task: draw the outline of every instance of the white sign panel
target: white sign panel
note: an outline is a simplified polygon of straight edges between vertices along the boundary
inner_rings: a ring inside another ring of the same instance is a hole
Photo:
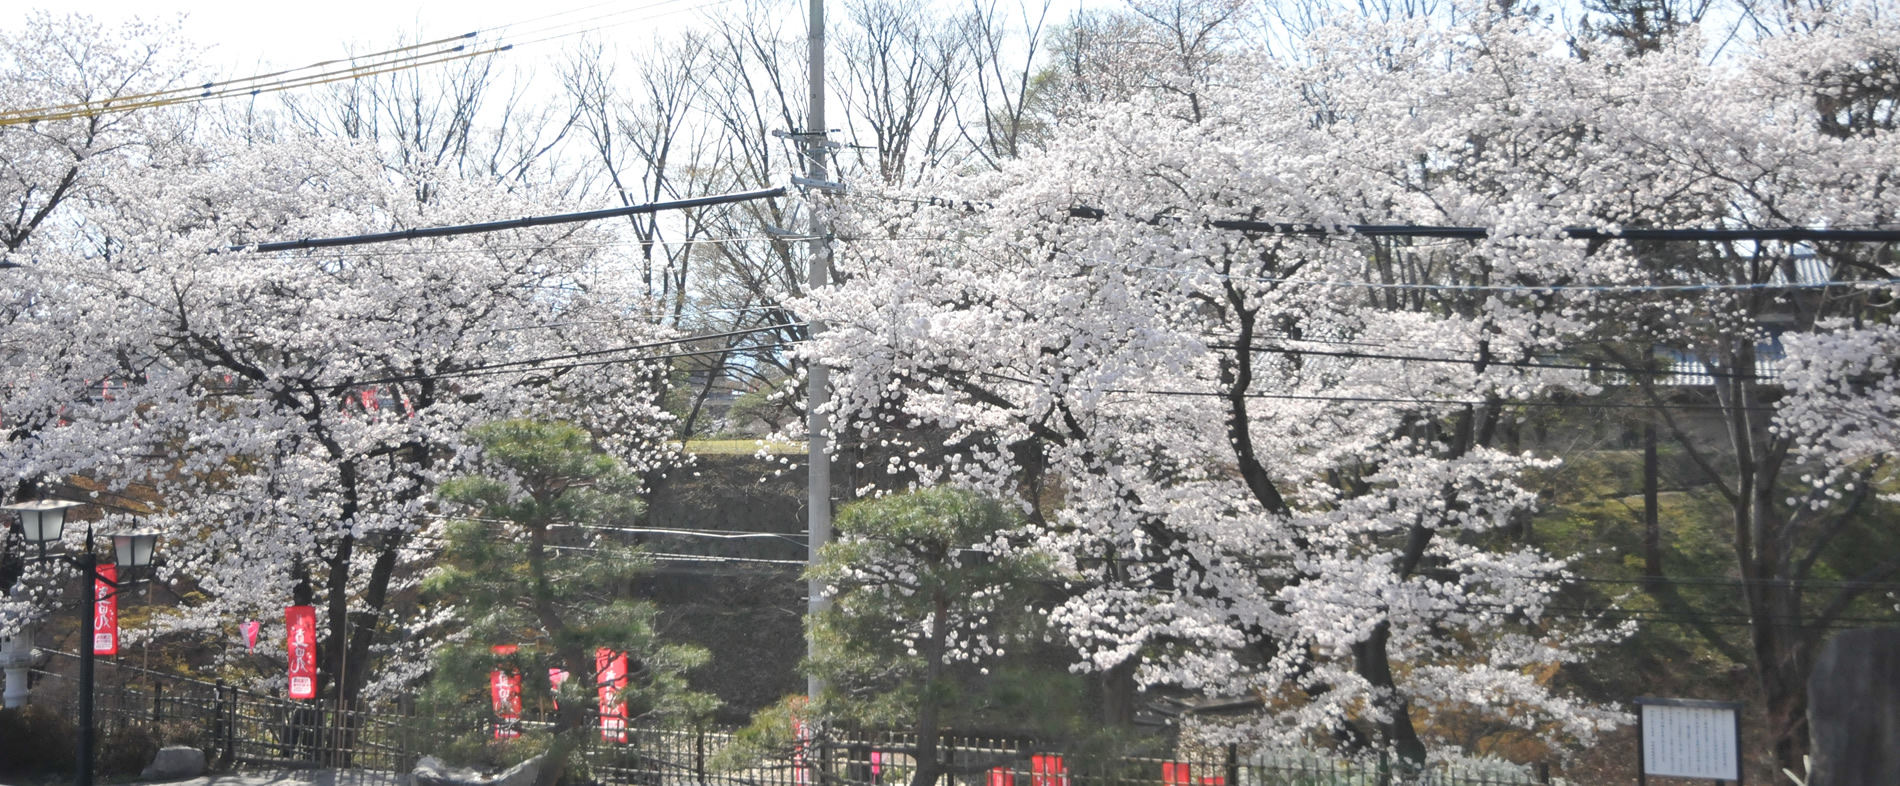
[[[1650,704],[1640,706],[1642,717],[1644,770],[1647,775],[1733,780],[1738,780],[1739,752],[1737,748],[1737,714],[1735,710]]]

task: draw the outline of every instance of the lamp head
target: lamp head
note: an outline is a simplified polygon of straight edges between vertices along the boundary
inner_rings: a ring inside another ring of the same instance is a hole
[[[159,534],[152,531],[128,531],[112,535],[116,564],[122,568],[143,568],[151,565]]]
[[[18,514],[25,538],[28,542],[41,545],[58,542],[63,533],[67,509],[78,506],[84,503],[61,500],[38,500],[0,507]]]

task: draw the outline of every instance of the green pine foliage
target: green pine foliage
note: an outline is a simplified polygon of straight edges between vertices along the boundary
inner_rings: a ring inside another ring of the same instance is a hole
[[[439,707],[458,707],[473,721],[493,717],[488,697],[488,673],[498,667],[520,671],[525,716],[536,707],[558,707],[548,736],[529,735],[516,743],[545,744],[559,760],[597,726],[595,654],[598,647],[628,653],[631,678],[623,693],[632,726],[648,726],[704,718],[717,700],[689,688],[685,673],[708,660],[702,648],[664,642],[655,632],[655,607],[633,596],[633,581],[649,568],[650,559],[601,528],[631,525],[641,513],[637,479],[597,448],[587,433],[569,424],[512,420],[483,425],[473,433],[483,450],[481,473],[445,482],[441,496],[464,507],[467,516],[450,524],[440,567],[423,585],[425,598],[454,607],[461,633],[437,651],[431,697]],[[550,693],[548,668],[564,668],[571,675],[558,697]],[[499,657],[490,650],[494,645],[517,645],[515,654]]]
[[[931,783],[942,771],[933,766],[940,732],[1021,734],[1049,739],[1078,738],[1084,689],[1080,679],[1034,656],[1045,632],[1037,608],[1057,573],[1044,554],[1007,547],[1006,536],[1022,522],[999,501],[941,487],[860,502],[844,508],[836,518],[837,541],[827,545],[809,575],[828,585],[833,605],[811,623],[817,649],[806,668],[829,686],[810,715],[833,723],[914,731],[917,739],[915,783]]]

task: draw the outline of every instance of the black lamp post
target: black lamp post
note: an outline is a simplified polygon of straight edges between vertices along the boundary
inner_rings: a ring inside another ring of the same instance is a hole
[[[92,758],[94,729],[92,719],[95,658],[92,636],[97,599],[94,589],[99,582],[109,585],[115,595],[130,579],[124,576],[109,581],[98,572],[98,558],[93,549],[93,532],[88,524],[85,548],[78,556],[53,555],[58,559],[78,569],[84,582],[86,602],[79,604],[82,635],[79,648],[80,662],[75,786],[93,786]],[[59,542],[64,530],[66,510],[84,503],[56,500],[41,500],[0,507],[18,514],[26,541],[38,545],[41,560],[47,559],[46,544]],[[150,565],[157,541],[157,533],[140,531],[113,534],[115,563],[127,572]]]

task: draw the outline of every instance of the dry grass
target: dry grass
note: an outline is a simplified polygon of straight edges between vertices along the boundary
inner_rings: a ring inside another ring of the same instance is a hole
[[[689,452],[702,455],[753,455],[760,449],[760,444],[757,440],[741,439],[730,440],[695,440],[685,443],[685,449]],[[808,449],[804,443],[785,442],[768,442],[764,445],[772,455],[802,454]]]

